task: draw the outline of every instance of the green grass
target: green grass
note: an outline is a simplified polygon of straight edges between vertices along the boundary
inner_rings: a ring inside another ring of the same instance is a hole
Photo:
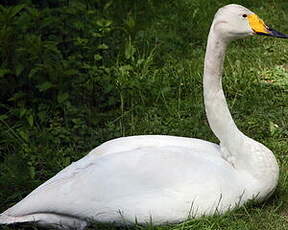
[[[102,114],[94,114],[92,108],[90,113],[103,123],[90,132],[89,138],[73,133],[76,142],[72,144],[55,143],[50,149],[45,148],[40,157],[35,160],[37,167],[33,168],[21,164],[17,163],[16,156],[8,153],[0,167],[2,174],[1,178],[6,184],[0,191],[0,212],[4,210],[19,200],[41,183],[74,160],[80,158],[94,146],[104,141],[121,136],[144,134],[161,134],[194,137],[219,143],[208,126],[204,111],[202,92],[202,74],[206,37],[213,14],[217,8],[228,1],[222,1],[208,6],[203,3],[197,12],[192,12],[198,1],[180,1],[175,15],[172,11],[168,14],[174,16],[173,20],[166,15],[167,9],[160,10],[157,21],[139,33],[135,41],[128,50],[133,57],[128,57],[125,63],[120,61],[115,68],[118,72],[115,83],[119,90],[118,96],[121,100],[116,115],[110,111]],[[250,204],[220,216],[207,217],[167,226],[155,226],[151,224],[144,226],[119,226],[98,224],[88,229],[112,229],[203,230],[271,230],[286,230],[288,225],[288,71],[288,41],[264,37],[256,36],[231,43],[227,53],[223,83],[226,96],[233,117],[240,130],[252,138],[264,144],[274,152],[280,166],[280,174],[279,185],[273,196],[261,204]],[[280,31],[288,33],[288,4],[284,1],[260,1],[254,4],[249,1],[237,1],[249,7],[274,28]],[[64,136],[72,133],[66,133],[54,121],[52,129],[57,137],[59,132]],[[13,139],[23,139],[12,131],[18,128],[9,126],[6,131]],[[41,148],[35,144],[24,151],[23,156]],[[3,230],[22,229],[22,227],[4,227]],[[147,41],[147,48],[139,48],[142,41]],[[179,15],[184,6],[191,10]],[[193,33],[197,33],[197,36],[191,37]],[[22,168],[25,173],[21,176]]]

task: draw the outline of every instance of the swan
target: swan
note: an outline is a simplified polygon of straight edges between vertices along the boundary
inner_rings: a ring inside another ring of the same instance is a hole
[[[123,221],[130,223],[146,223],[151,221],[155,224],[173,223],[182,221],[190,217],[195,218],[205,215],[219,214],[239,206],[252,199],[256,201],[262,201],[271,195],[277,186],[279,170],[277,162],[272,152],[262,144],[244,135],[236,126],[229,111],[222,88],[221,80],[225,51],[229,42],[236,39],[257,34],[277,37],[288,38],[288,36],[269,28],[256,14],[240,5],[232,4],[220,8],[215,15],[209,34],[205,58],[203,83],[205,108],[210,127],[220,141],[219,145],[202,140],[193,138],[158,135],[149,135],[124,137],[108,141],[94,149],[86,156],[70,165],[34,190],[30,194],[0,215],[0,224],[10,224],[32,222],[40,226],[53,227],[61,229],[84,229],[91,221],[124,223]]]

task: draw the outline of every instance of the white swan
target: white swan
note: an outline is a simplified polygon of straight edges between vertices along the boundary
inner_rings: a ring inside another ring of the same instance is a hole
[[[66,229],[83,229],[89,221],[116,222],[128,221],[141,223],[150,222],[151,218],[154,224],[159,224],[183,221],[188,217],[196,217],[218,213],[222,213],[251,199],[262,200],[268,197],[274,190],[277,184],[279,168],[273,153],[263,145],[246,136],[236,127],[227,106],[221,83],[221,78],[225,51],[228,44],[231,40],[255,34],[269,35],[277,37],[288,37],[269,28],[253,12],[241,6],[232,4],[219,9],[216,14],[210,30],[205,59],[204,82],[204,97],[207,116],[211,128],[222,144],[218,145],[197,139],[169,136],[135,136],[121,138],[109,141],[92,150],[87,156],[72,164],[33,191],[28,196],[0,215],[0,224],[9,224],[27,222],[32,222],[44,226],[51,226]]]

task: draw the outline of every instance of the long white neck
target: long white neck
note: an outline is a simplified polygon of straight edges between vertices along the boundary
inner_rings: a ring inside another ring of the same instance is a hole
[[[239,171],[241,171],[253,176],[261,188],[259,192],[261,198],[266,197],[270,192],[274,190],[277,184],[279,170],[277,162],[272,152],[263,145],[244,135],[237,127],[233,120],[229,110],[227,104],[223,90],[221,78],[222,78],[224,60],[226,48],[229,42],[215,29],[214,24],[212,24],[208,38],[206,53],[205,57],[203,85],[204,89],[204,100],[207,118],[211,129],[220,141],[224,159],[233,159],[233,162],[229,162]]]
[[[228,147],[232,144],[235,145],[241,133],[235,124],[228,108],[224,93],[222,87],[222,78],[223,68],[225,53],[228,42],[215,32],[212,26],[209,34],[205,58],[204,69],[204,77],[203,81],[204,93],[204,101],[205,105],[206,113],[210,127],[221,143]]]

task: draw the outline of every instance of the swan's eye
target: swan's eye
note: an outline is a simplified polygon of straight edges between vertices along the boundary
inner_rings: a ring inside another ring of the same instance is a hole
[[[247,14],[243,14],[242,17],[245,18],[247,17]]]

